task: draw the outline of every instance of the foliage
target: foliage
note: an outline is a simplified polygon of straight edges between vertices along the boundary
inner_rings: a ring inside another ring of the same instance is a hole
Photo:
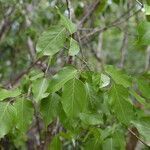
[[[106,0],[104,0],[101,7],[96,7],[94,12],[91,16],[93,22],[92,27],[93,28],[106,24],[107,28],[112,28],[112,31],[106,31],[103,36],[104,45],[103,50],[107,53],[109,48],[110,53],[106,62],[96,53],[96,58],[83,45],[83,50],[81,41],[86,42],[87,35],[78,32],[79,28],[88,28],[88,23],[82,24],[82,26],[76,24],[62,12],[69,8],[60,7],[60,2],[56,3],[58,7],[54,7],[52,4],[56,5],[54,1],[45,3],[43,0],[39,3],[35,2],[41,10],[35,14],[31,12],[29,19],[21,10],[25,5],[33,3],[29,1],[25,3],[22,1],[23,5],[14,1],[10,3],[16,3],[18,8],[13,16],[10,18],[17,24],[12,27],[13,32],[10,32],[8,37],[2,38],[0,53],[5,53],[4,59],[13,59],[9,52],[3,52],[6,47],[6,51],[15,49],[32,49],[30,46],[32,40],[37,41],[36,46],[36,51],[33,58],[31,53],[30,60],[32,57],[31,66],[25,51],[20,51],[18,57],[15,53],[15,60],[21,65],[11,67],[7,70],[3,61],[0,61],[1,65],[0,70],[5,73],[1,76],[2,85],[0,92],[0,137],[2,142],[6,139],[10,141],[12,149],[28,149],[26,143],[29,142],[31,137],[35,136],[33,144],[36,148],[45,149],[43,148],[56,150],[65,149],[92,149],[96,150],[101,149],[103,150],[114,149],[126,150],[127,134],[130,128],[134,127],[138,130],[138,134],[130,133],[144,143],[143,147],[148,148],[150,143],[150,126],[149,128],[150,121],[149,112],[150,106],[149,102],[150,98],[150,71],[147,69],[139,73],[138,65],[133,59],[129,60],[131,69],[135,67],[135,70],[129,69],[126,63],[124,69],[116,67],[119,52],[114,51],[120,46],[121,42],[116,40],[122,38],[122,33],[112,27],[117,26],[115,23],[111,26],[111,19],[114,18],[114,10],[120,12],[116,7],[126,7],[126,1],[111,1],[112,5]],[[136,37],[127,39],[133,42],[129,49],[137,48],[133,57],[143,49],[149,47],[150,43],[150,24],[147,20],[143,21],[133,29],[132,22],[135,26],[135,19],[127,24],[128,31],[125,32],[137,33]],[[13,73],[11,78],[16,80],[15,84],[10,79],[10,85],[3,84],[8,77],[10,72],[18,73],[22,67],[27,69],[15,79]],[[76,1],[75,10],[77,19],[82,15],[82,4],[85,5],[87,1]],[[101,17],[110,15],[112,12],[112,18],[108,19],[104,22],[97,19],[98,13],[101,13]],[[33,25],[30,27],[26,26],[26,30],[17,27],[28,23],[31,16],[33,19]],[[99,38],[93,37],[90,42],[91,49],[96,52],[95,45]],[[0,1],[1,7],[9,6],[9,1]],[[146,11],[146,15],[149,15],[149,5],[147,2]],[[22,42],[25,40],[30,41],[28,47]],[[92,69],[96,60],[98,60],[95,66],[99,69]],[[47,3],[51,5],[50,10],[46,7]],[[37,65],[46,65],[42,69]],[[60,58],[62,63],[57,63]],[[40,25],[46,27],[41,29]],[[91,56],[86,60],[87,55]],[[20,13],[23,17],[18,17]],[[13,36],[17,33],[17,38]],[[17,15],[18,19],[14,20]],[[55,67],[56,71],[52,71]],[[50,25],[46,22],[51,22]]]

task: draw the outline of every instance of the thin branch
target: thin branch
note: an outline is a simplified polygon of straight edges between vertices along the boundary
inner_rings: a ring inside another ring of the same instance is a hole
[[[77,58],[84,63],[89,71],[91,71],[90,67],[88,66],[88,62],[87,62],[83,59],[79,58],[81,57],[76,56],[76,58]]]
[[[100,57],[97,56],[99,55],[97,55],[95,50],[89,45],[89,41],[85,36],[85,40],[88,42],[85,43],[87,47],[91,50],[91,52],[98,62],[101,63],[102,61]]]
[[[84,56],[82,48],[82,43],[80,37],[78,30],[76,36],[77,34],[77,38],[79,43],[80,51],[82,58],[83,60],[84,58]]]
[[[8,9],[4,15],[4,19],[0,22],[0,40],[1,40],[6,30],[10,28],[10,27],[13,22],[13,21],[10,20],[10,16],[12,15],[15,10],[15,6],[9,8]]]
[[[78,25],[78,27],[82,27],[82,26],[89,17],[89,15],[90,17],[93,12],[97,7],[100,3],[100,0],[95,0],[95,2],[91,4],[88,8],[88,11],[85,15],[81,20]]]
[[[16,79],[15,77],[12,81],[7,82],[4,86],[5,87],[12,87],[19,82],[19,81],[24,75],[28,74],[33,67],[37,64],[40,59],[37,59],[35,62],[31,63],[29,67],[24,70],[17,76],[16,75]]]
[[[129,15],[131,11],[135,8],[135,5],[134,5],[128,9],[129,10],[124,13],[118,18],[114,21],[113,20],[113,24],[116,23],[125,17]]]
[[[44,142],[43,149],[47,149],[49,144],[50,144],[54,136],[60,132],[59,128],[60,128],[59,118],[56,118],[52,123],[48,125],[46,133],[44,138]]]
[[[35,48],[34,43],[30,36],[28,34],[27,39],[27,44],[29,53],[32,60],[33,62],[35,59],[35,52],[36,52]],[[28,15],[30,12],[31,11],[33,12],[33,5],[31,8],[32,8],[32,10],[28,11],[30,10],[28,8],[29,6],[28,5],[26,6],[25,7],[22,11],[22,13],[25,17],[25,24],[26,28],[29,28],[31,26],[32,22],[29,17]]]
[[[140,8],[140,9],[136,11],[132,14],[130,15],[128,10],[127,13],[128,11],[128,15],[124,20],[120,21],[122,18],[123,17],[120,17],[115,20],[107,26],[101,28],[97,28],[93,29],[93,31],[87,34],[82,36],[81,38],[82,40],[85,36],[88,37],[89,37],[97,33],[106,31],[107,30],[111,28],[116,26],[125,22],[135,15],[140,12],[142,8]]]
[[[136,0],[135,1],[143,8],[144,7],[142,3],[140,1]]]
[[[150,146],[146,143],[139,137],[130,129],[128,127],[128,131],[134,136],[142,143],[149,148],[150,148]]]
[[[93,31],[93,28],[78,28],[79,31]]]
[[[97,48],[95,52],[96,58],[99,60],[102,60],[98,62],[100,62],[100,65],[102,69],[104,64],[103,58],[103,54],[102,50],[103,46],[103,33],[99,33],[98,40],[98,44]]]
[[[68,0],[66,0],[67,7],[68,13],[68,18],[71,19],[71,14],[70,1]]]
[[[41,130],[40,122],[39,113],[38,106],[33,100],[34,110],[34,114],[36,122],[37,129],[38,135],[38,144],[37,145],[39,149],[41,149],[43,144],[42,141],[41,133],[42,135]]]
[[[8,18],[6,19],[5,19],[2,26],[1,25],[0,34],[0,40],[2,40],[3,39],[5,34],[7,31],[8,29],[9,31],[9,27],[10,28],[12,23],[14,22],[12,20],[11,22]]]
[[[123,68],[125,63],[126,51],[128,40],[128,36],[126,31],[125,31],[122,43],[120,50],[121,54],[120,62],[119,66],[122,68]]]
[[[66,0],[67,7],[68,13],[68,17],[71,21],[71,9],[70,11],[71,7],[70,4],[71,6],[71,4],[69,0]],[[72,64],[73,62],[73,57],[72,56],[68,56],[67,64],[68,62],[68,64]]]
[[[128,18],[124,18],[126,19],[119,22],[113,24],[113,26],[115,26],[123,23],[127,21],[131,18],[137,14],[141,11],[142,7],[136,11],[132,14],[128,16],[126,17]]]
[[[120,50],[121,55],[120,62],[119,66],[122,68],[124,67],[125,63],[126,56],[127,52],[127,49],[126,51],[128,44],[127,46],[128,42],[128,36],[127,32],[128,34],[129,21],[129,19],[125,24],[125,29],[122,43]],[[130,0],[127,4],[127,8],[129,12],[130,9],[130,2],[131,4]],[[130,16],[130,11],[129,14]]]

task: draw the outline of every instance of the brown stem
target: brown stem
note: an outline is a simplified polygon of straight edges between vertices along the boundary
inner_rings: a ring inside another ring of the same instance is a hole
[[[10,27],[13,22],[13,21],[10,20],[10,17],[13,13],[15,9],[14,5],[13,7],[8,8],[8,9],[4,15],[4,17],[2,21],[0,23],[0,40],[1,40],[6,30],[10,28]]]
[[[71,21],[71,14],[70,5],[71,5],[69,0],[66,0],[67,7],[68,13],[68,17]],[[73,62],[73,57],[72,56],[68,56],[68,61],[67,62],[68,64],[72,64]]]
[[[133,131],[133,129],[129,129],[128,127],[128,130],[133,136],[147,147],[150,148],[150,146],[141,139],[137,134],[138,132],[136,128],[136,134],[135,131],[135,127]],[[130,142],[131,142],[131,141],[130,140]]]
[[[29,53],[32,61],[36,60],[35,59],[35,47],[33,42],[30,36],[28,34],[27,40],[27,44]],[[22,12],[25,17],[25,24],[26,28],[29,28],[31,26],[32,22],[29,17],[28,15],[30,12],[31,11],[33,12],[34,10],[33,11],[33,6],[31,7],[30,5],[31,10],[30,11],[29,10],[28,6],[29,8],[28,4],[23,10]]]
[[[44,143],[44,147],[43,145],[44,149],[47,149],[49,144],[50,144],[53,138],[59,131],[59,120],[57,117],[49,126],[48,124],[47,130],[45,136]]]
[[[126,50],[128,41],[128,36],[126,31],[125,31],[123,39],[122,44],[120,51],[121,52],[120,65],[119,63],[120,68],[123,68],[125,63],[126,54]]]
[[[43,144],[41,135],[41,131],[40,120],[39,116],[38,105],[35,103],[33,103],[34,107],[34,113],[36,121],[37,130],[38,134],[37,148],[37,149],[42,150],[43,148]]]
[[[103,33],[99,33],[98,40],[98,44],[96,52],[95,50],[95,55],[98,60],[101,60],[99,61],[100,63],[100,67],[103,68],[104,63],[103,59],[104,61],[103,56],[102,50],[103,44]],[[96,67],[99,68],[99,66]]]
[[[73,57],[71,56],[68,57],[68,62],[66,63],[71,64],[73,63]]]

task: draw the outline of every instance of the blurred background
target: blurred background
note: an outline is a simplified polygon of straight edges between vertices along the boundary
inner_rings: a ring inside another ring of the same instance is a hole
[[[71,60],[72,63],[80,69],[87,68],[93,71],[100,72],[102,71],[105,64],[110,64],[123,69],[129,74],[135,77],[145,73],[145,72],[149,71],[150,63],[150,11],[149,0],[137,1],[139,0],[0,0],[0,85],[8,86],[12,81],[20,79],[18,75],[27,74],[23,71],[28,71],[32,63],[33,63],[37,60],[36,51],[36,44],[42,32],[59,23],[60,17],[57,12],[56,6],[59,8],[60,12],[71,19],[77,26],[77,32],[72,36],[79,42],[80,48],[80,52],[76,57],[68,59],[67,50],[69,40],[61,51],[53,57],[50,70],[53,74]],[[43,71],[47,68],[47,60],[44,59],[36,62],[35,67]],[[11,137],[16,145],[21,145],[21,140],[17,137]],[[33,127],[33,133],[30,135],[31,139],[28,144],[28,145],[32,147],[32,137],[36,132]],[[11,144],[7,138],[2,141],[6,147]],[[145,79],[146,86],[147,90],[148,84]]]
[[[101,0],[100,4],[96,4],[93,0],[71,0],[71,4],[69,4],[72,21],[78,25],[78,33],[80,37],[80,45],[82,48],[82,54],[84,58],[84,61],[88,62],[88,66],[93,70],[101,71],[103,64],[112,64],[125,69],[125,70],[131,74],[138,74],[148,70],[149,64],[150,51],[148,45],[150,42],[150,23],[146,19],[145,11],[141,4],[146,3],[143,1],[127,0],[129,1],[121,0]],[[0,82],[3,83],[14,78],[22,70],[26,68],[36,57],[36,50],[35,45],[42,32],[49,28],[49,27],[58,23],[59,19],[59,15],[57,15],[55,6],[57,6],[64,15],[68,16],[68,10],[66,0],[0,0]],[[64,51],[66,50],[62,50],[61,54],[58,55],[54,68],[60,67],[65,62]],[[81,60],[75,58],[74,63],[80,66]],[[85,15],[89,15],[85,19]]]

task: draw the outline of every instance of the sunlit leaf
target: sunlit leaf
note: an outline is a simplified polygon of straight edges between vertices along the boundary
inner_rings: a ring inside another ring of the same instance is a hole
[[[91,125],[95,125],[102,124],[103,123],[102,114],[94,114],[82,113],[78,116],[80,116],[80,118],[84,124]]]
[[[103,74],[101,74],[101,80],[102,82],[100,88],[103,88],[109,85],[110,83],[110,79],[107,75]]]
[[[20,95],[21,93],[22,92],[18,89],[19,88],[15,89],[8,90],[0,88],[0,101],[1,101],[7,98],[16,97]]]
[[[150,15],[150,5],[145,4],[145,13],[146,15]]]

